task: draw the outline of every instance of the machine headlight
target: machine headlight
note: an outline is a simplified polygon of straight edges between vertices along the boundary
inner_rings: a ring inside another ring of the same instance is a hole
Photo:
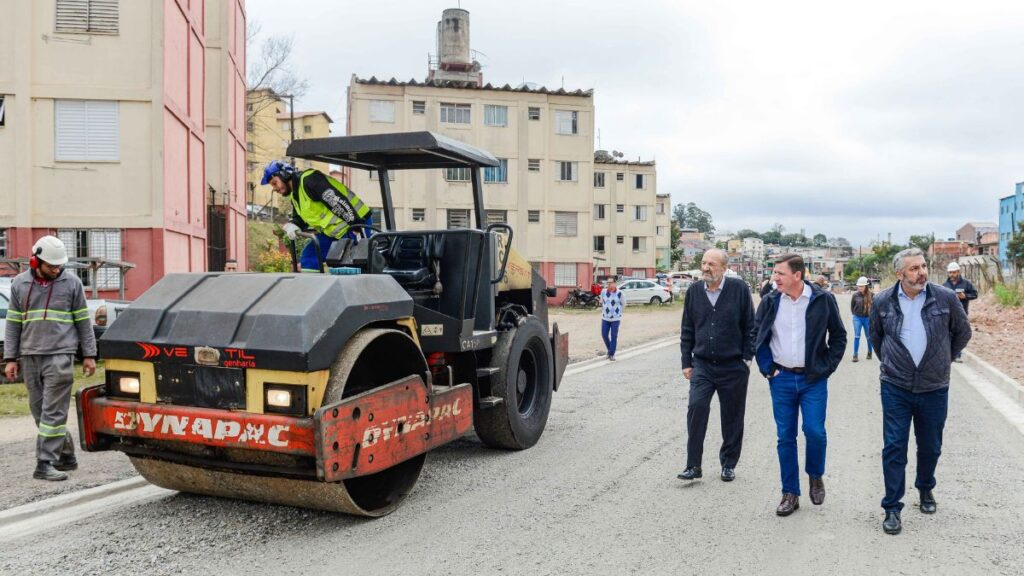
[[[118,380],[118,388],[121,393],[129,395],[138,395],[140,390],[140,381],[138,377],[126,376],[121,376]]]
[[[136,372],[112,371],[107,371],[106,375],[107,387],[107,394],[111,396],[138,399],[140,395],[141,381],[141,375]]]
[[[264,411],[270,413],[289,414],[301,416],[306,415],[307,405],[307,387],[302,385],[267,383],[264,386]]]

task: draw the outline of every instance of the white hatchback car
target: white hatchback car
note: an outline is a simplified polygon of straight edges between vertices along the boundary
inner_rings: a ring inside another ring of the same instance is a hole
[[[10,293],[10,288],[11,284],[9,279],[4,278],[0,278],[0,358],[3,358],[4,342],[4,338],[6,326],[6,319],[9,307]]]
[[[622,291],[626,304],[638,304],[642,303],[659,304],[672,301],[672,294],[666,287],[662,286],[651,280],[641,279],[627,279],[622,281],[618,288]]]

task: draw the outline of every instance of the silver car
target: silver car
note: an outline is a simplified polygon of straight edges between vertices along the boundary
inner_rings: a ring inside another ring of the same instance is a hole
[[[654,280],[638,279],[628,279],[622,281],[618,288],[622,293],[626,304],[639,304],[644,303],[657,304],[672,301],[672,294],[666,287],[659,285]]]

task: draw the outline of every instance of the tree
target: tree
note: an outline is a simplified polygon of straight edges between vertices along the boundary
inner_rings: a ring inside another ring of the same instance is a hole
[[[699,252],[694,256],[691,264],[692,268],[696,269],[701,267],[704,252]]]
[[[934,237],[931,235],[910,235],[909,242],[910,246],[918,248],[927,253],[930,247],[934,241]]]
[[[740,239],[744,239],[749,237],[754,238],[761,238],[761,234],[751,229],[741,229],[736,233],[736,237]]]
[[[1024,268],[1024,221],[1018,224],[1018,231],[1007,241],[1006,253],[1007,259],[1012,265],[1015,271],[1019,271]]]
[[[683,257],[683,252],[679,245],[681,234],[680,228],[678,222],[673,219],[670,224],[670,242],[671,266],[674,270],[676,265]]]
[[[305,94],[308,87],[308,82],[294,73],[290,66],[294,36],[271,36],[259,41],[261,27],[257,21],[249,21],[246,32],[246,53],[249,59],[246,75],[247,86],[250,96],[247,107],[247,122],[252,121],[257,114],[280,99],[289,96],[298,98]],[[259,43],[259,50],[255,49]]]
[[[813,236],[813,245],[816,247],[824,247],[828,245],[828,239],[826,235],[819,233]]]
[[[762,240],[767,244],[775,244],[777,245],[782,243],[782,239],[785,229],[783,225],[776,222],[770,230],[761,236]]]

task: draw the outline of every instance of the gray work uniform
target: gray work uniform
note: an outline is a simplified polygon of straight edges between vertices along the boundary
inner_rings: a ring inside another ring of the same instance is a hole
[[[19,360],[28,392],[31,412],[38,428],[37,441],[37,459],[53,462],[74,457],[74,444],[66,425],[73,379],[74,358],[80,344],[85,357],[96,357],[96,343],[81,281],[75,274],[65,271],[54,281],[43,281],[31,270],[17,276],[12,282],[10,306],[6,323],[5,342],[5,361]]]

